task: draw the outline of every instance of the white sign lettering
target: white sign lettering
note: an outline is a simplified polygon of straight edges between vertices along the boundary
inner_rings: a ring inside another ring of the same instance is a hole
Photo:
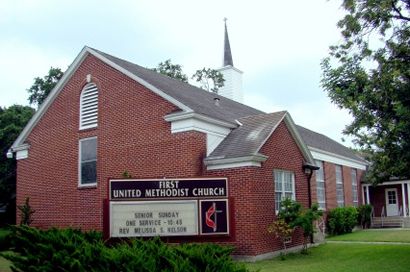
[[[180,201],[159,201],[129,202],[111,202],[110,207],[110,231],[111,237],[125,237],[170,236],[185,236],[198,235],[198,209],[196,200],[182,200]]]

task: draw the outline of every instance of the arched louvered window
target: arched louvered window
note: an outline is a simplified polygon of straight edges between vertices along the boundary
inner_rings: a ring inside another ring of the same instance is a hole
[[[80,104],[80,129],[85,129],[90,128],[97,127],[98,123],[98,90],[97,86],[93,83],[88,83],[83,89],[81,93]]]

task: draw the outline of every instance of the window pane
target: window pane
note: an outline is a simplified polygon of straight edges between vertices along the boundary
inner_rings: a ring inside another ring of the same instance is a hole
[[[81,183],[83,184],[96,183],[96,161],[92,161],[90,162],[85,162],[81,163]]]
[[[316,170],[315,175],[316,173],[316,180],[318,180],[323,181],[324,179],[324,175],[323,162],[321,161],[316,160],[315,162],[318,167],[320,167],[320,169]]]
[[[90,139],[81,141],[81,161],[97,160],[96,159],[97,140],[96,138],[92,138],[94,139]]]
[[[342,174],[342,167],[340,165],[336,165],[335,167],[336,171],[336,183],[343,183]]]
[[[285,173],[285,191],[290,192],[294,191],[293,190],[292,178],[292,174],[290,173]]]

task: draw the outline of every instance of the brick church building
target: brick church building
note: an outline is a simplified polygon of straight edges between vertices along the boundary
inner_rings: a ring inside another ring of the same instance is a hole
[[[77,227],[85,230],[94,229],[102,231],[112,237],[164,236],[170,242],[215,242],[235,246],[235,254],[256,259],[270,256],[281,249],[281,243],[267,232],[267,226],[275,220],[281,199],[289,197],[307,207],[316,201],[324,211],[339,206],[357,205],[363,201],[360,180],[368,164],[349,149],[325,136],[295,124],[289,112],[266,113],[241,103],[241,71],[234,67],[227,34],[225,27],[225,51],[224,66],[220,69],[226,81],[219,95],[198,88],[89,47],[84,47],[10,149],[17,160],[17,204],[23,203],[26,197],[30,197],[30,202],[35,211],[33,225],[39,227]],[[299,232],[292,239],[291,247],[300,245],[302,240]]]

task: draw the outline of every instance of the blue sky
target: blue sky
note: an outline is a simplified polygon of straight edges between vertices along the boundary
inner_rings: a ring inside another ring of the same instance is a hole
[[[160,62],[170,58],[172,62],[183,65],[185,73],[192,75],[196,69],[204,67],[219,68],[222,64],[223,42],[223,18],[227,16],[229,36],[235,67],[243,71],[244,103],[267,112],[288,110],[296,123],[326,135],[340,142],[343,128],[352,120],[349,114],[333,105],[320,86],[320,60],[327,56],[329,46],[341,40],[336,24],[343,14],[338,0],[247,1],[104,1],[0,0],[0,82],[0,106],[9,106],[13,104],[28,104],[26,90],[32,85],[34,76],[45,76],[51,66],[66,69],[83,47],[87,45],[146,67],[154,67]]]

